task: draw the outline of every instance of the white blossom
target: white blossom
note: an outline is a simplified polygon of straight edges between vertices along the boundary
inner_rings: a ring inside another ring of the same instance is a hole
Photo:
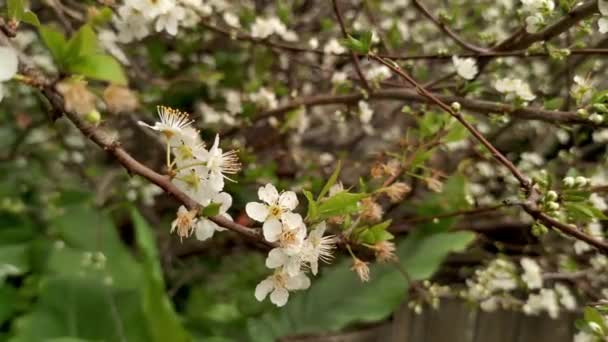
[[[255,296],[258,301],[263,301],[270,293],[270,301],[277,306],[281,307],[287,303],[289,296],[289,291],[302,290],[306,289],[310,287],[310,280],[304,273],[299,273],[295,276],[291,276],[283,270],[279,268],[275,273],[264,280],[257,285],[255,291]]]
[[[2,83],[11,79],[15,76],[18,70],[18,59],[17,54],[15,50],[9,47],[0,46],[0,100],[1,102],[4,96],[4,91]]]
[[[246,205],[246,212],[249,217],[259,222],[264,222],[264,227],[272,225],[274,229],[282,224],[278,221],[283,219],[284,214],[289,213],[297,207],[298,201],[296,194],[290,190],[279,194],[276,188],[271,184],[267,184],[258,189],[258,197],[261,199],[263,203],[257,202],[251,202]]]
[[[458,75],[467,80],[471,80],[475,77],[478,72],[478,69],[475,58],[460,58],[457,56],[453,56],[452,59],[455,68]]]
[[[539,265],[532,259],[525,257],[520,260],[521,265],[524,270],[524,274],[522,275],[522,279],[526,284],[529,289],[534,289],[542,287],[542,278],[541,269]]]

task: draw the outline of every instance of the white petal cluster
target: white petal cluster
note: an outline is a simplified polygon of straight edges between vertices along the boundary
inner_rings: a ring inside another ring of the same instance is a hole
[[[291,191],[279,192],[271,183],[259,188],[258,193],[261,202],[251,202],[246,205],[246,214],[254,220],[263,223],[263,236],[268,242],[276,243],[277,247],[270,251],[266,260],[266,267],[275,270],[273,274],[258,284],[255,290],[255,296],[260,302],[270,294],[271,303],[281,307],[287,303],[290,291],[307,289],[310,285],[310,281],[304,272],[308,268],[314,276],[318,273],[318,260],[327,262],[331,260],[333,250],[336,239],[332,236],[324,236],[326,228],[325,222],[319,223],[309,232],[301,216],[293,211],[299,203],[296,194]]]
[[[172,181],[178,188],[186,193],[204,207],[214,204],[219,206],[219,215],[232,219],[226,212],[232,204],[232,197],[227,193],[223,192],[224,184],[224,179],[229,179],[228,175],[234,174],[240,170],[240,165],[235,151],[223,152],[219,145],[220,141],[217,135],[212,146],[208,150],[200,137],[198,131],[191,126],[192,122],[187,114],[167,107],[158,106],[159,121],[152,125],[140,122],[140,124],[159,132],[165,139],[167,146],[167,162],[172,174]],[[172,223],[172,232],[176,231],[181,238],[188,237],[194,233],[199,240],[205,240],[213,236],[214,232],[225,230],[205,217],[198,218],[196,212],[188,211],[183,205],[178,211],[176,220]]]
[[[275,34],[282,38],[283,40],[291,42],[299,40],[295,31],[289,30],[280,19],[276,17],[272,17],[268,18],[257,17],[254,23],[251,27],[251,33],[252,37],[261,39],[265,39]]]
[[[530,258],[525,257],[520,260],[520,263],[524,271],[522,278],[526,285],[530,289],[536,289],[542,287],[542,278],[541,269],[537,262]]]
[[[598,0],[598,7],[599,11],[602,16],[598,21],[598,28],[600,33],[608,33],[608,0]]]
[[[494,86],[497,91],[506,95],[507,100],[511,100],[515,98],[518,98],[524,101],[533,101],[536,97],[532,92],[529,84],[525,82],[520,79],[508,78],[503,78],[505,79],[500,79],[495,82]]]
[[[478,69],[475,58],[460,58],[457,56],[453,56],[452,61],[458,75],[467,80],[471,80],[478,74]]]
[[[213,10],[212,6],[203,0],[125,0],[123,4],[118,8],[113,18],[113,22],[118,34],[118,40],[123,43],[128,43],[145,38],[153,32],[166,32],[171,35],[176,36],[180,27],[191,27],[197,24],[203,16],[211,14]]]
[[[544,27],[547,17],[549,17],[555,8],[555,4],[553,0],[521,0],[523,6],[522,10],[529,15],[525,18],[526,24],[526,31],[529,33],[535,33]]]
[[[2,101],[4,94],[4,89],[2,83],[11,79],[15,76],[18,70],[18,59],[17,54],[15,50],[9,47],[0,46],[0,101]]]

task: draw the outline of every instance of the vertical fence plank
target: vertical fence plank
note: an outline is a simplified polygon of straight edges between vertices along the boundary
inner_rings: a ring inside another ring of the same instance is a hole
[[[428,310],[425,325],[425,337],[424,341],[439,341],[462,342],[472,342],[475,324],[476,311],[466,306],[464,302],[460,300],[449,299],[442,302],[439,310]]]
[[[500,311],[490,312],[479,311],[478,318],[477,317],[474,342],[486,342],[490,341],[495,342],[512,342],[517,341],[519,328],[520,314],[513,311]]]
[[[564,342],[572,340],[572,333],[573,317],[567,314],[563,314],[557,319],[551,319],[547,314],[536,316],[523,316],[522,318],[519,337],[516,341],[521,342],[528,342],[547,341]]]

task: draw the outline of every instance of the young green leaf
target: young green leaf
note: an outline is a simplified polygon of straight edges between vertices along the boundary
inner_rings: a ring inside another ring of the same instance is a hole
[[[324,219],[329,217],[349,214],[358,211],[358,202],[364,198],[368,197],[370,195],[363,193],[351,193],[344,191],[346,192],[341,192],[331,197],[319,204],[318,210],[320,219]]]
[[[316,201],[314,199],[313,195],[310,191],[304,190],[303,189],[303,193],[306,198],[307,198],[308,202],[308,209],[307,216],[306,216],[308,220],[314,220],[317,218],[318,214],[318,205]]]
[[[121,66],[113,57],[102,54],[97,54],[95,55],[91,55],[83,56],[68,66],[68,70],[73,73],[80,74],[86,77],[93,79],[112,82],[121,85],[127,85],[127,79]]]
[[[201,211],[202,216],[207,217],[212,217],[218,215],[220,211],[221,204],[219,203],[210,203],[210,204],[203,208]]]
[[[65,37],[62,33],[55,29],[47,25],[43,25],[39,27],[39,31],[42,38],[47,47],[56,63],[63,67],[63,61],[66,49],[67,49],[67,42]]]
[[[341,161],[338,161],[336,168],[320,192],[317,198],[317,200],[321,200],[328,192],[331,187],[335,184],[337,180],[341,170]]]

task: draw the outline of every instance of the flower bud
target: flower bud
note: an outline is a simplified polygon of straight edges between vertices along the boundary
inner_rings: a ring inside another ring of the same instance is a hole
[[[367,263],[363,261],[358,258],[354,258],[352,267],[351,268],[352,271],[356,272],[356,273],[362,282],[368,282],[370,278],[369,274],[370,272],[369,268]]]
[[[574,181],[576,186],[579,187],[583,187],[587,185],[589,181],[586,177],[581,176],[577,176]]]
[[[392,202],[398,202],[402,200],[404,198],[405,194],[409,193],[411,190],[410,186],[402,182],[397,182],[386,188],[385,192]]]
[[[546,197],[548,201],[555,201],[558,197],[558,196],[557,192],[551,190],[547,192]]]
[[[603,116],[600,115],[596,113],[594,113],[590,115],[588,119],[592,122],[596,124],[599,124],[603,122]]]
[[[587,110],[583,108],[581,108],[577,110],[577,114],[581,117],[583,118],[587,118],[589,115],[589,114]]]
[[[575,183],[575,179],[572,177],[568,176],[563,179],[563,182],[564,186],[569,187],[573,187]]]
[[[93,110],[84,115],[84,119],[91,124],[96,125],[98,125],[101,121],[101,115],[98,110]]]
[[[456,112],[460,112],[461,108],[461,104],[458,102],[452,102],[451,104],[451,108]]]
[[[559,209],[560,207],[560,205],[556,202],[548,202],[547,204],[547,208],[551,211],[555,211]]]

